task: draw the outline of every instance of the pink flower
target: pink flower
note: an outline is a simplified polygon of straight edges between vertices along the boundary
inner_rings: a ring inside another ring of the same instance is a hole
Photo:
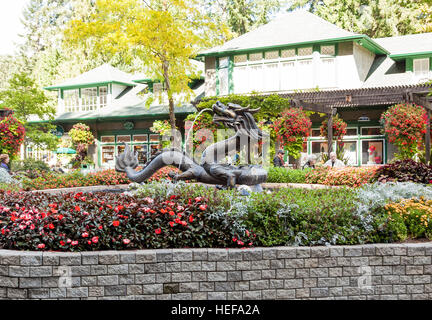
[[[46,248],[45,247],[45,244],[39,244],[38,243],[37,248],[42,249]]]
[[[94,243],[98,243],[98,238],[99,237],[95,236],[92,238],[92,242]]]
[[[127,245],[128,244],[130,243],[130,240],[128,239],[123,239],[123,243]]]
[[[85,231],[82,235],[83,238],[85,238],[89,236],[90,235],[86,232]]]

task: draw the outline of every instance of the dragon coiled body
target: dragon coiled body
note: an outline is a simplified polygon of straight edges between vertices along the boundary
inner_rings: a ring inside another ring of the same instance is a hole
[[[236,184],[245,185],[258,185],[267,181],[267,171],[259,165],[244,165],[236,166],[218,163],[218,156],[222,155],[225,156],[234,150],[238,152],[245,147],[243,141],[257,140],[262,138],[263,134],[256,124],[252,114],[259,110],[252,110],[233,104],[224,105],[218,101],[213,107],[214,116],[212,121],[221,123],[226,126],[235,130],[235,135],[227,139],[211,145],[205,149],[199,164],[181,150],[177,149],[164,149],[155,154],[146,164],[143,169],[137,172],[135,169],[138,165],[138,155],[133,153],[128,145],[125,146],[125,151],[116,158],[116,170],[120,172],[125,172],[130,180],[136,182],[141,183],[147,180],[156,172],[160,169],[166,166],[171,165],[180,168],[181,174],[170,174],[174,180],[194,180],[208,184],[224,185],[230,188],[234,188]],[[248,161],[250,164],[250,152],[247,148]]]

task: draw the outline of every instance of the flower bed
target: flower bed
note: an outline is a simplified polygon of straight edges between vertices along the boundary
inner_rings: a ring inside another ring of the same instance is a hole
[[[209,210],[204,197],[180,198],[174,195],[162,201],[147,197],[141,198],[103,193],[86,194],[80,193],[75,194],[49,195],[41,193],[24,193],[0,192],[0,248],[7,249],[32,250],[80,251],[119,249],[156,248],[187,247],[236,247],[253,246],[253,235],[237,225],[231,217],[207,214]]]
[[[307,173],[305,177],[305,183],[315,183],[327,185],[340,186],[358,187],[368,183],[372,182],[374,178],[379,167],[375,166],[371,167],[351,167],[337,168],[319,167]]]

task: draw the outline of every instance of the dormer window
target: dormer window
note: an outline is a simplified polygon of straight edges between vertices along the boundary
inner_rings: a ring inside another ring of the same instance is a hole
[[[423,78],[428,78],[430,73],[430,62],[429,58],[426,58],[422,59],[414,59],[413,62],[413,69],[415,77],[418,78],[422,79]]]

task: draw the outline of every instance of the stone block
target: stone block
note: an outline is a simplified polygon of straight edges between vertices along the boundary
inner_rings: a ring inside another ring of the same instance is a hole
[[[99,254],[99,264],[104,265],[112,265],[119,264],[120,260],[118,251],[101,251]]]
[[[99,253],[89,252],[82,252],[81,255],[82,265],[97,265],[99,262]]]
[[[192,261],[193,259],[193,254],[191,249],[174,249],[173,252],[173,261]]]
[[[121,251],[120,254],[120,263],[123,264],[132,264],[136,263],[136,252],[134,251]]]
[[[210,281],[227,281],[227,273],[225,272],[208,272],[207,277],[209,282]]]
[[[143,264],[150,263],[156,263],[157,261],[156,254],[156,250],[141,250],[136,253],[136,263],[145,263]]]
[[[138,284],[154,284],[156,281],[156,275],[154,274],[136,274],[135,277],[135,283]]]
[[[126,296],[127,292],[127,286],[125,285],[115,285],[113,286],[105,286],[104,289],[104,295],[107,296]]]
[[[166,283],[164,284],[163,285],[163,294],[175,294],[180,292],[180,284],[178,283]]]
[[[38,266],[42,265],[42,253],[40,252],[21,252],[20,255],[20,261],[19,265],[24,266]]]
[[[219,292],[223,292],[234,291],[235,289],[235,282],[229,281],[227,282],[215,282],[215,287],[214,291]]]
[[[295,297],[296,293],[294,289],[277,289],[276,292],[276,299],[295,299]]]
[[[41,288],[42,285],[41,278],[19,278],[19,288]]]
[[[108,265],[107,273],[110,274],[118,275],[122,274],[123,275],[128,274],[128,264],[116,264],[114,265]]]
[[[89,288],[87,287],[81,287],[77,288],[67,288],[67,297],[74,298],[84,298],[89,296]]]
[[[109,275],[105,276],[97,276],[97,282],[99,286],[111,286],[118,285],[119,283],[118,275]]]

